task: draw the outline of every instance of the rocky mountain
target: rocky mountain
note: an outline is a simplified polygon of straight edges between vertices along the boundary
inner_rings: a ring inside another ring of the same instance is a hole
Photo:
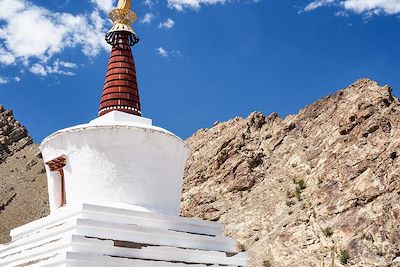
[[[0,104],[0,163],[2,162],[9,156],[29,145],[33,143],[31,137],[28,136],[26,128],[21,125],[18,121],[16,121],[11,110],[7,110],[2,106]]]
[[[32,143],[32,139],[28,135],[26,128],[21,125],[14,117],[12,111],[3,109],[5,108],[0,105],[0,244],[9,241],[9,231],[16,227],[48,214],[47,192],[47,188],[43,162],[37,145]]]
[[[250,266],[370,266],[400,266],[400,103],[389,86],[380,86],[369,79],[363,79],[340,91],[300,110],[298,114],[289,116],[283,119],[274,113],[268,116],[256,112],[245,118],[235,118],[227,122],[216,124],[213,128],[200,130],[187,140],[194,152],[187,165],[181,211],[182,215],[224,222],[226,234],[237,239],[239,249],[248,251],[250,255]]]
[[[187,140],[193,151],[186,168],[181,210],[182,215],[223,222],[226,234],[237,239],[238,249],[249,251],[251,267],[286,266],[306,267],[311,266],[400,266],[400,100],[393,96],[391,88],[363,78],[352,85],[306,107],[297,114],[282,118],[274,113],[268,116],[256,112],[245,118],[235,118],[227,122],[216,123],[213,128],[200,130]],[[0,168],[0,242],[6,241],[10,229],[47,214],[47,191],[42,159],[36,146],[26,134],[26,130],[12,118],[12,113],[1,108],[2,121],[13,129],[0,133],[0,140],[6,140]],[[25,133],[18,138],[9,138],[16,128]],[[24,145],[18,145],[19,140],[30,140]]]

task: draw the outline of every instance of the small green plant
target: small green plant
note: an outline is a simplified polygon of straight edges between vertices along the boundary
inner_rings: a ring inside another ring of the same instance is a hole
[[[376,250],[376,254],[381,257],[385,255],[384,254],[383,250],[381,246],[374,246],[374,247]]]
[[[295,197],[295,193],[293,191],[289,190],[287,192],[287,198],[290,198],[288,199]]]
[[[301,189],[298,187],[296,187],[295,191],[295,195],[298,201],[299,201],[303,200],[301,198]]]
[[[244,244],[239,242],[237,242],[236,245],[237,250],[239,250],[241,252],[245,252],[246,250],[246,248]]]
[[[333,235],[333,231],[332,227],[327,227],[322,229],[322,233],[325,235],[323,236],[330,237]]]
[[[301,190],[305,189],[306,187],[306,181],[305,183],[304,179],[300,179],[302,180],[297,181],[297,184]]]
[[[336,266],[335,263],[335,255],[337,252],[335,244],[334,246],[331,246],[331,266]]]
[[[287,206],[290,207],[294,205],[295,205],[295,201],[291,200],[287,200],[286,203]]]
[[[342,264],[347,264],[349,259],[350,259],[350,256],[347,250],[341,250],[339,253],[339,259]]]
[[[287,192],[287,196],[289,199],[295,197],[296,197],[299,202],[302,200],[301,196],[302,190],[306,188],[306,181],[305,183],[304,179],[298,180],[294,178],[292,178],[293,183],[297,185],[294,191],[288,190]]]
[[[306,188],[306,183],[304,179],[297,180],[296,178],[292,178],[293,183],[297,185],[301,190],[302,188],[302,190]]]
[[[316,218],[316,212],[314,206],[312,209],[312,215],[315,220]]]
[[[272,267],[272,265],[270,261],[268,260],[264,260],[263,263],[263,267]]]

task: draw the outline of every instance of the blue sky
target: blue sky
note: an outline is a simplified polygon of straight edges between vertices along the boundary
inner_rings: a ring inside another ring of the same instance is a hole
[[[216,120],[223,121],[238,116],[246,116],[253,111],[262,111],[265,115],[275,111],[282,117],[293,113],[316,100],[350,84],[359,78],[367,77],[392,86],[396,95],[400,86],[400,0],[301,0],[295,1],[273,0],[139,0],[133,2],[133,8],[139,17],[134,28],[142,40],[133,49],[138,75],[143,115],[152,118],[155,124],[170,130],[185,139],[200,128],[211,127]],[[13,109],[16,116],[29,130],[36,142],[40,142],[44,137],[59,129],[86,122],[96,117],[107,65],[109,49],[103,40],[104,34],[110,26],[106,13],[113,5],[112,0],[73,1],[49,0],[0,0],[0,103],[9,109]]]

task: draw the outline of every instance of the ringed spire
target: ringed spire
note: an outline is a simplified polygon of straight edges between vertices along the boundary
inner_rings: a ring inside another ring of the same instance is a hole
[[[106,33],[105,38],[106,42],[112,46],[112,50],[110,55],[106,77],[100,102],[99,117],[111,111],[119,111],[141,116],[141,111],[139,93],[136,76],[136,69],[134,59],[132,54],[131,47],[139,42],[139,38],[131,26],[137,18],[136,14],[131,9],[132,0],[119,0],[118,7],[110,12],[109,16],[113,23],[112,28]]]

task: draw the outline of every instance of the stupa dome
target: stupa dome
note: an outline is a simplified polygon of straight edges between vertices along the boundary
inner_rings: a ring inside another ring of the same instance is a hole
[[[117,203],[135,205],[148,210],[174,215],[178,215],[179,209],[184,167],[190,149],[179,137],[164,129],[152,125],[152,120],[119,111],[113,111],[88,123],[61,130],[47,137],[40,145],[45,163],[63,155],[67,159],[63,171],[64,177],[60,177],[60,173],[47,166],[47,172],[49,191],[49,197],[51,212],[55,211],[64,204],[71,205],[82,203],[101,203],[106,204]],[[61,179],[64,179],[65,203],[61,203],[62,191]]]

